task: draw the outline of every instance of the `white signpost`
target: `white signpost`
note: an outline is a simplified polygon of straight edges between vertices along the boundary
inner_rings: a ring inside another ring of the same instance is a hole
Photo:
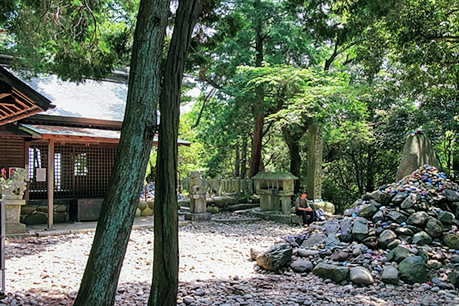
[[[0,199],[0,262],[1,278],[0,297],[4,296],[5,290],[5,207],[4,203]]]

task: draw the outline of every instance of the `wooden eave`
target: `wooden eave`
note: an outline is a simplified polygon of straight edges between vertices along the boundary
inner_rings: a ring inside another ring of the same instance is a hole
[[[50,100],[38,93],[26,84],[9,72],[3,67],[0,66],[0,125],[2,125],[16,121],[36,114],[47,110],[53,107]]]
[[[21,120],[21,123],[38,124],[42,125],[63,126],[75,127],[94,128],[108,130],[121,130],[122,125],[121,121],[106,120],[86,118],[48,115],[39,114]]]

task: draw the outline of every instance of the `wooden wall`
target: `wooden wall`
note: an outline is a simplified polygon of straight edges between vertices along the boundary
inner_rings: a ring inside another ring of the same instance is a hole
[[[15,167],[19,167],[24,168],[26,164],[25,151],[25,142],[23,138],[19,137],[0,137],[0,169],[5,168]]]

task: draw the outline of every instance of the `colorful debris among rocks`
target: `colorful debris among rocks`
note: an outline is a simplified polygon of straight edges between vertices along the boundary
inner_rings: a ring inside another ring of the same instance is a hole
[[[375,280],[384,282],[389,286],[407,284],[424,284],[430,288],[449,289],[459,288],[459,237],[458,233],[459,221],[459,186],[436,168],[431,166],[425,165],[396,183],[382,186],[374,192],[365,194],[354,203],[354,207],[346,210],[343,217],[328,221],[315,223],[300,235],[283,237],[278,243],[285,245],[282,249],[287,255],[289,245],[292,250],[291,260],[282,267],[261,267],[257,265],[255,269],[263,273],[272,273],[264,270],[276,270],[283,273],[302,271],[311,271],[315,274],[338,283],[346,283],[348,279],[355,284],[364,285],[374,284]],[[264,263],[269,262],[269,252],[255,252],[254,260],[258,261],[259,256],[263,256]]]

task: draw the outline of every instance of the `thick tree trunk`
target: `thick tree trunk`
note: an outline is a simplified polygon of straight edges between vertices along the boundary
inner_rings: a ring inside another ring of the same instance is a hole
[[[169,8],[169,0],[157,0],[153,1],[141,0],[134,39],[129,86],[126,109],[118,151],[106,197],[103,204],[90,254],[77,298],[74,306],[99,306],[113,305],[120,272],[136,211],[157,124],[156,119],[157,105],[160,92],[162,52]]]
[[[179,257],[178,252],[178,215],[177,192],[177,161],[178,149],[177,144],[180,113],[180,105],[182,78],[192,33],[201,5],[201,0],[181,0],[179,4],[175,24],[165,69],[160,101],[161,124],[159,133],[157,163],[156,194],[154,209],[154,254],[153,277],[148,306],[175,306],[177,302]]]
[[[251,170],[251,177],[255,176],[259,171],[261,163],[262,140],[263,136],[264,116],[263,104],[264,100],[264,89],[259,85],[256,89],[257,100],[254,108],[255,123],[253,141],[252,147]],[[262,21],[257,18],[256,35],[256,43],[255,47],[257,54],[256,52],[255,67],[262,67],[263,62],[264,58],[263,47],[263,34]],[[254,2],[254,7],[257,8],[261,2],[258,0]]]
[[[247,140],[244,136],[244,138],[241,151],[241,177],[242,179],[246,179],[247,173]]]
[[[252,146],[251,170],[250,177],[252,177],[256,175],[259,171],[261,163],[262,138],[263,137],[264,115],[263,113],[258,113],[258,114],[255,119],[255,127]]]
[[[287,125],[282,128],[284,140],[287,145],[289,149],[290,157],[290,172],[294,175],[300,178],[301,172],[301,164],[302,160],[300,155],[300,151],[299,142],[306,131],[306,130],[301,131],[295,134],[291,133]],[[300,189],[301,181],[299,178],[294,184],[294,193],[298,193]]]
[[[235,177],[239,177],[240,175],[240,166],[241,162],[240,155],[240,147],[238,142],[235,146],[235,167],[234,174],[235,172]]]

